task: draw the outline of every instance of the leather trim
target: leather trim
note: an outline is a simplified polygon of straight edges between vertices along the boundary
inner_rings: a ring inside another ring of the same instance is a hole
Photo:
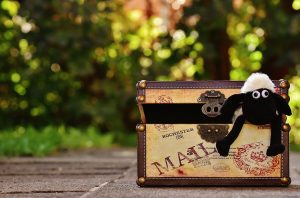
[[[143,177],[145,178],[146,177],[145,172],[146,155],[145,149],[146,143],[146,131],[144,132],[137,132],[138,134],[138,140],[137,155],[138,161],[137,163],[138,167],[137,172],[138,178]]]
[[[188,88],[192,89],[207,88],[216,88],[235,89],[233,88],[240,89],[244,82],[242,81],[212,81],[208,80],[210,81],[159,81],[161,82],[153,81],[147,81],[147,89],[177,89]]]
[[[159,178],[161,179],[153,178],[146,178],[145,182],[142,186],[286,186],[289,184],[282,184],[281,179],[279,178],[211,178],[205,177],[207,178]]]
[[[283,154],[282,155],[282,167],[283,165],[282,177],[286,177],[289,178],[289,132],[287,132],[281,131],[281,140],[282,142],[285,146],[285,150]],[[288,95],[288,88],[280,88],[280,93],[283,94],[283,93]],[[279,84],[279,80],[277,85],[278,86]]]
[[[189,89],[209,88],[213,88],[232,89],[240,89],[244,83],[244,81],[236,81],[222,80],[218,81],[210,80],[207,80],[203,81],[147,81],[147,85],[146,88],[139,88],[137,85],[137,89],[140,91],[144,89],[181,89],[185,88],[186,89],[191,88]],[[279,81],[277,80],[272,81],[273,82],[277,88],[279,85]]]

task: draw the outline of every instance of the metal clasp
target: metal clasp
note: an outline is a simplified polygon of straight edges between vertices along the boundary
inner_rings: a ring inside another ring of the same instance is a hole
[[[225,124],[199,124],[197,125],[198,133],[202,139],[208,142],[214,143],[219,140],[223,139],[227,134],[228,133],[229,125]]]
[[[205,103],[202,107],[201,109],[203,113],[204,114],[209,117],[215,117],[221,114],[220,112],[222,105],[220,104],[223,104],[225,99],[225,95],[219,91],[213,90],[209,90],[204,93],[201,94],[197,101],[200,103]]]

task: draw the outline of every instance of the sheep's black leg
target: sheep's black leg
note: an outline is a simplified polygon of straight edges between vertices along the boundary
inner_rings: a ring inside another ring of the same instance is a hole
[[[281,116],[282,118],[281,114],[279,115],[274,117],[274,118],[271,123],[271,136],[270,145],[267,150],[267,155],[270,156],[276,156],[276,155],[281,153],[284,152],[285,148],[286,147],[282,144],[281,143],[281,122],[282,124]]]
[[[229,151],[231,144],[235,141],[239,134],[245,122],[245,117],[242,115],[238,117],[234,123],[232,130],[230,131],[226,137],[222,140],[217,142],[216,144],[217,150],[221,156],[228,156]]]

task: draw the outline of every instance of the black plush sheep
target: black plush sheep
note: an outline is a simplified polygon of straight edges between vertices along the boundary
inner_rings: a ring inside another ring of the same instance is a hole
[[[231,145],[238,136],[246,120],[247,121],[252,124],[258,125],[271,124],[271,136],[270,145],[267,150],[267,156],[274,156],[284,151],[285,147],[281,142],[281,132],[282,114],[291,115],[291,110],[286,101],[279,95],[275,93],[274,85],[270,79],[266,74],[258,73],[253,73],[246,81],[241,89],[241,93],[230,96],[225,102],[220,113],[229,115],[234,113],[233,120],[234,124],[231,130],[225,138],[217,142],[216,145],[219,154],[223,156],[227,156]]]

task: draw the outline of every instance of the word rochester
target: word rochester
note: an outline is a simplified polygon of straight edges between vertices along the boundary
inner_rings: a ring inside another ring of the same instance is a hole
[[[178,131],[166,134],[164,134],[163,133],[162,138],[166,138],[174,136],[182,135],[182,134],[194,131],[194,129],[192,128],[187,128],[189,129],[185,129]]]

